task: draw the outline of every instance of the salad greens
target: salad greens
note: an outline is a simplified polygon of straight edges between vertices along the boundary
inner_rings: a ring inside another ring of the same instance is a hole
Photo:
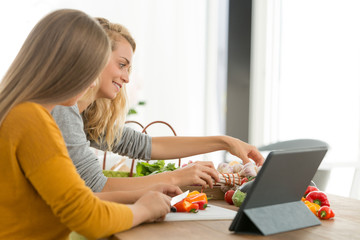
[[[129,177],[129,172],[124,172],[109,170],[103,170],[103,172],[104,176],[109,177]]]
[[[159,173],[167,171],[172,171],[178,169],[175,167],[175,163],[168,163],[166,166],[164,160],[159,160],[154,163],[142,162],[139,161],[136,166],[136,176],[147,176],[147,175]]]

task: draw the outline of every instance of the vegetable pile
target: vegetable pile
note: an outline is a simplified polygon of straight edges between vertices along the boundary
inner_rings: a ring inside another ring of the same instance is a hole
[[[234,205],[238,207],[242,204],[246,196],[247,189],[249,189],[252,181],[255,179],[261,167],[256,166],[254,163],[250,162],[244,165],[237,161],[233,161],[229,163],[219,163],[217,170],[219,174],[221,189],[225,193],[224,197],[225,201],[231,205]]]
[[[255,179],[256,176],[261,167],[256,166],[254,163],[250,162],[244,165],[237,161],[233,161],[229,163],[220,163],[218,166],[217,170],[219,174],[220,182],[218,183],[219,185],[220,183],[221,189],[224,193],[231,189],[235,191],[238,187],[242,185]]]
[[[330,203],[326,194],[317,188],[313,186],[308,186],[307,190],[306,190],[302,199],[304,203],[314,214],[316,216],[320,219],[325,220],[330,219],[335,217],[335,213],[333,211],[330,207]]]
[[[186,198],[181,201],[177,203],[173,206],[174,212],[189,212],[196,213],[200,210],[205,210],[207,206],[208,202],[208,201],[207,197],[205,193],[200,193],[197,191],[193,191],[188,194]]]

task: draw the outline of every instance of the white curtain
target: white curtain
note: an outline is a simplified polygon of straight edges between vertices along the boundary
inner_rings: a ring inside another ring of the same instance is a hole
[[[272,0],[270,1],[255,1],[254,21],[258,24],[254,34],[255,42],[253,53],[255,65],[253,71],[252,119],[256,119],[251,127],[252,140],[260,145],[278,141],[301,138],[313,138],[325,141],[330,145],[330,149],[320,168],[331,170],[327,191],[341,195],[360,198],[358,176],[360,164],[360,30],[360,2],[355,0],[285,0]]]

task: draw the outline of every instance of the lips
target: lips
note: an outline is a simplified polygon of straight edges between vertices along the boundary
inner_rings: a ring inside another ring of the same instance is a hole
[[[118,91],[121,91],[119,90],[123,87],[118,83],[113,81],[114,82],[112,82],[114,86],[116,86]]]

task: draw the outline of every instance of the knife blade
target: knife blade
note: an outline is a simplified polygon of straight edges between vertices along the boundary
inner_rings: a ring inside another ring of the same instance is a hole
[[[185,191],[187,192],[183,192],[183,193],[176,196],[171,199],[171,206],[172,206],[181,201],[185,198],[186,198],[189,193],[189,190]]]

